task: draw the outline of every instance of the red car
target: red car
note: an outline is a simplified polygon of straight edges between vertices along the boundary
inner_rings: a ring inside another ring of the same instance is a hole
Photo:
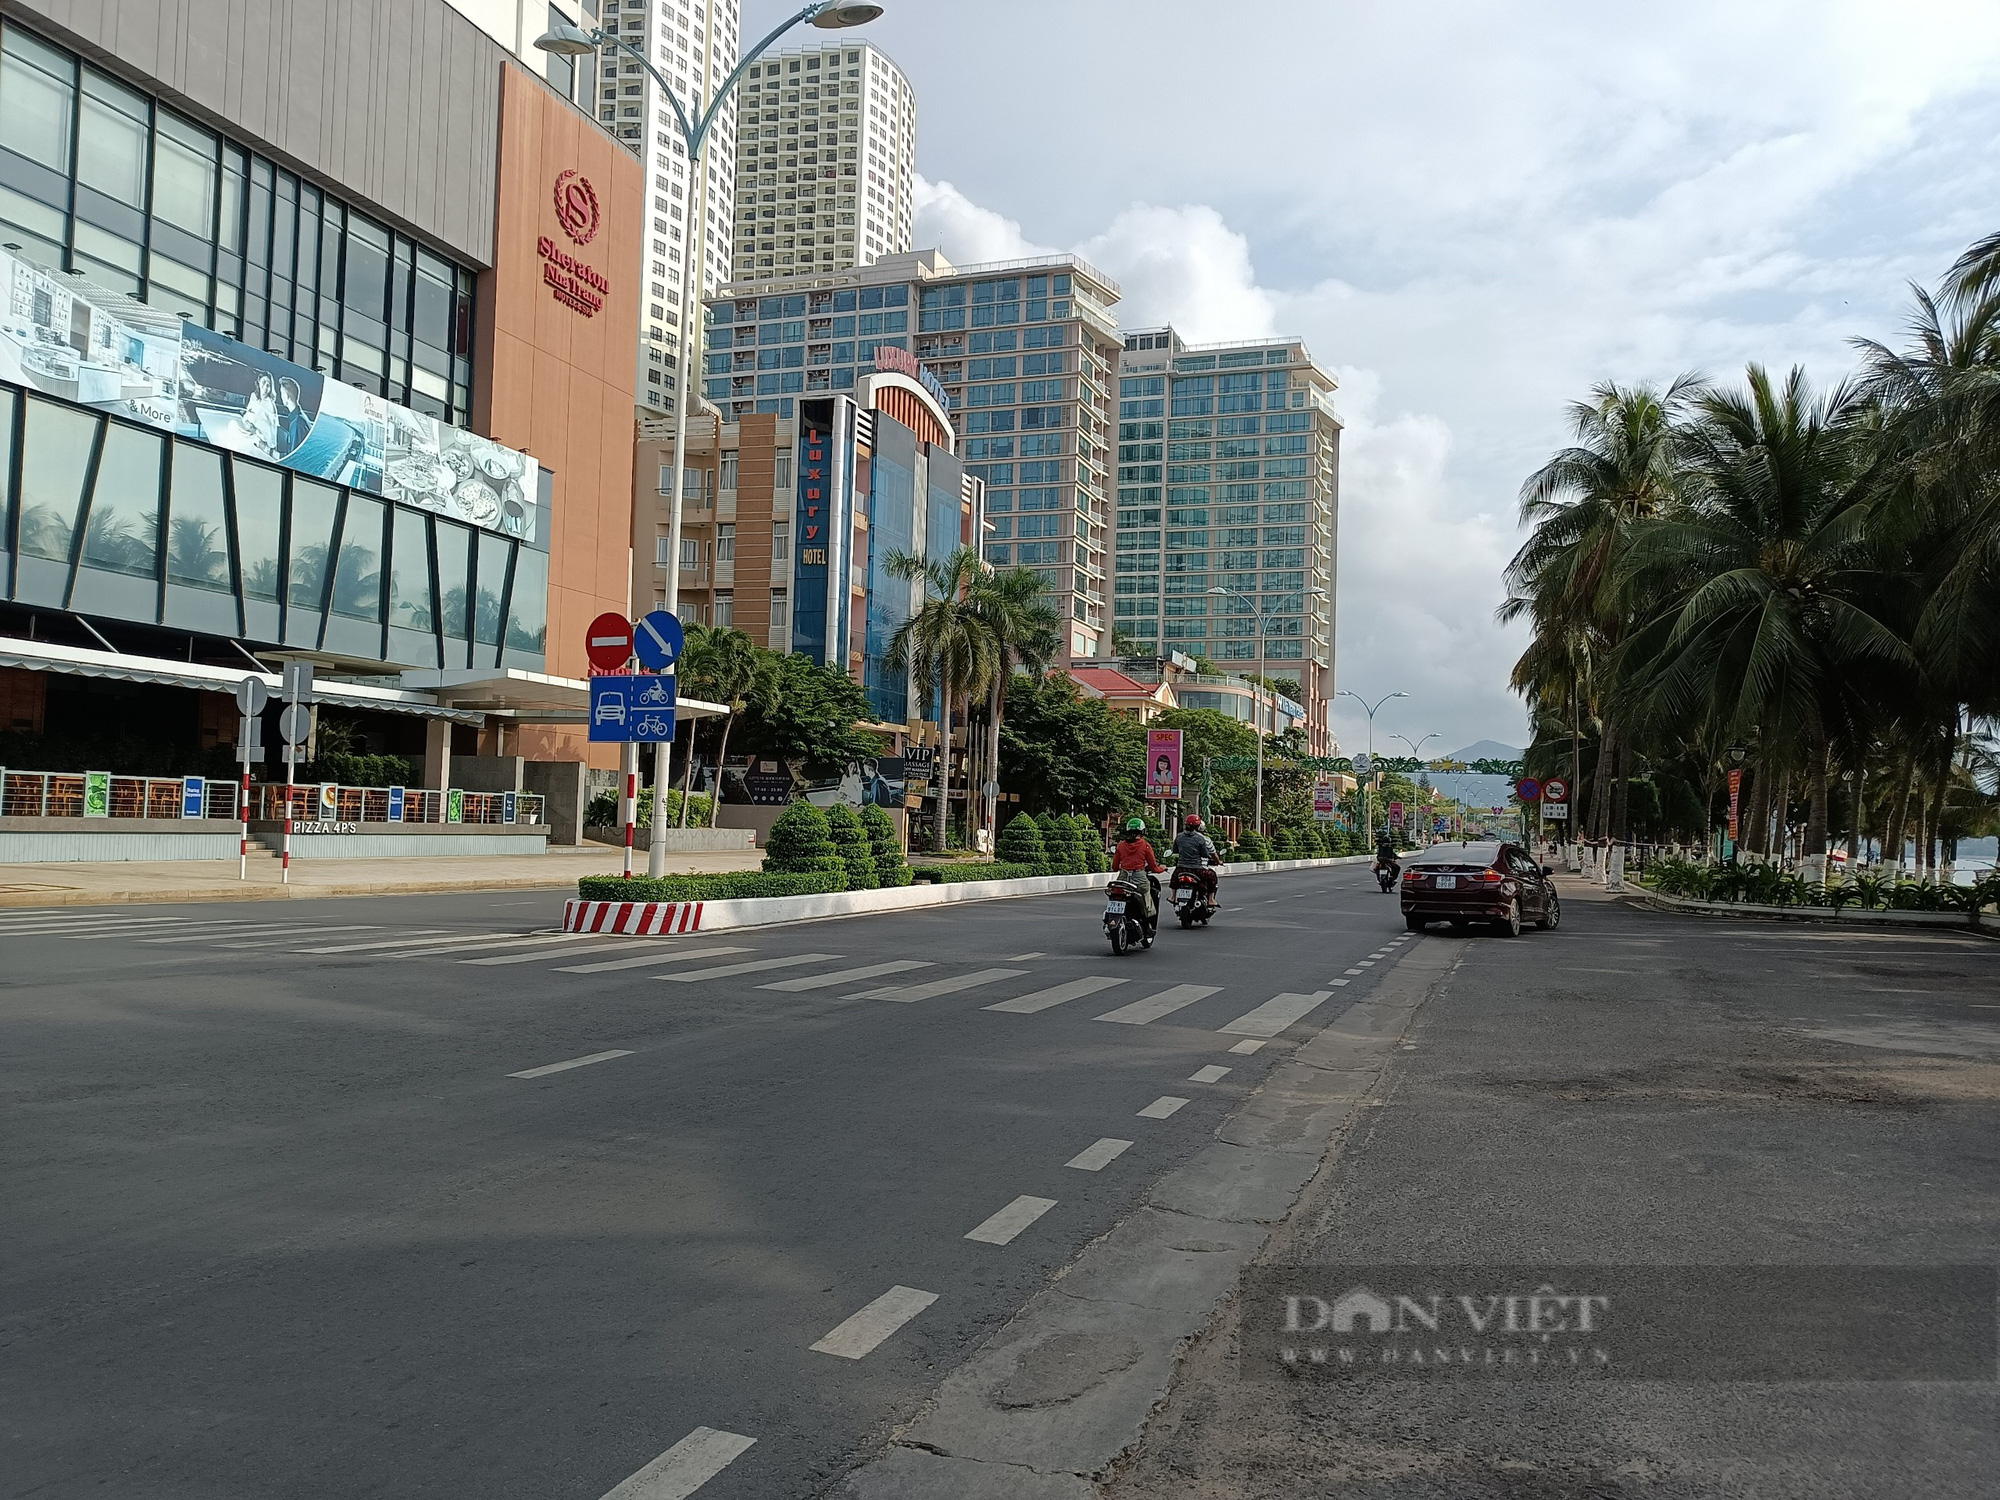
[[[1497,842],[1439,843],[1418,851],[1404,862],[1401,884],[1401,907],[1408,930],[1419,931],[1430,921],[1449,921],[1456,931],[1473,922],[1492,923],[1505,935],[1518,935],[1527,921],[1545,930],[1559,926],[1560,906],[1550,867],[1538,865],[1521,846]]]

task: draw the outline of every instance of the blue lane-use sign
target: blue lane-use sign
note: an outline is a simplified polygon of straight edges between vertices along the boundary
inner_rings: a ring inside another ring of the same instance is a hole
[[[590,717],[588,737],[593,742],[658,742],[673,739],[677,704],[676,681],[670,676],[606,675],[590,678]]]
[[[663,610],[653,610],[636,623],[633,633],[633,646],[641,665],[653,671],[663,671],[675,665],[684,645],[684,633],[681,623],[675,615]]]

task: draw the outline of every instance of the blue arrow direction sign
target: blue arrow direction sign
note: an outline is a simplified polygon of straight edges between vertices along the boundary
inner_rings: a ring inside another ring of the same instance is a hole
[[[676,681],[669,676],[609,675],[590,678],[590,719],[587,737],[594,742],[662,742],[674,738],[677,702]]]
[[[683,649],[684,635],[681,623],[674,614],[662,610],[653,610],[636,623],[633,634],[634,650],[641,664],[652,671],[663,671],[674,666]]]

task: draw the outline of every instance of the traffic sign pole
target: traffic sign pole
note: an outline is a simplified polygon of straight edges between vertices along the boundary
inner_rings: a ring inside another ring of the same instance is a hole
[[[249,676],[240,681],[234,694],[241,715],[238,752],[242,767],[240,806],[239,881],[247,881],[247,853],[250,831],[251,764],[254,757],[261,758],[261,734],[259,717],[268,701],[268,689],[260,677]]]
[[[626,742],[621,749],[621,762],[624,773],[624,831],[623,878],[630,879],[632,875],[637,788],[637,748],[634,742]]]

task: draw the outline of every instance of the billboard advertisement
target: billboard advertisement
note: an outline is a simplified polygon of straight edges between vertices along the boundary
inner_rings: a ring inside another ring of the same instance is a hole
[[[540,468],[531,457],[79,278],[52,275],[0,249],[0,379],[310,475],[528,541],[536,538]]]
[[[1328,822],[1336,821],[1338,809],[1338,785],[1330,778],[1316,779],[1314,791],[1314,816],[1317,821]]]
[[[1182,732],[1178,730],[1148,730],[1147,742],[1145,797],[1150,800],[1178,800],[1181,795],[1182,767]]]

